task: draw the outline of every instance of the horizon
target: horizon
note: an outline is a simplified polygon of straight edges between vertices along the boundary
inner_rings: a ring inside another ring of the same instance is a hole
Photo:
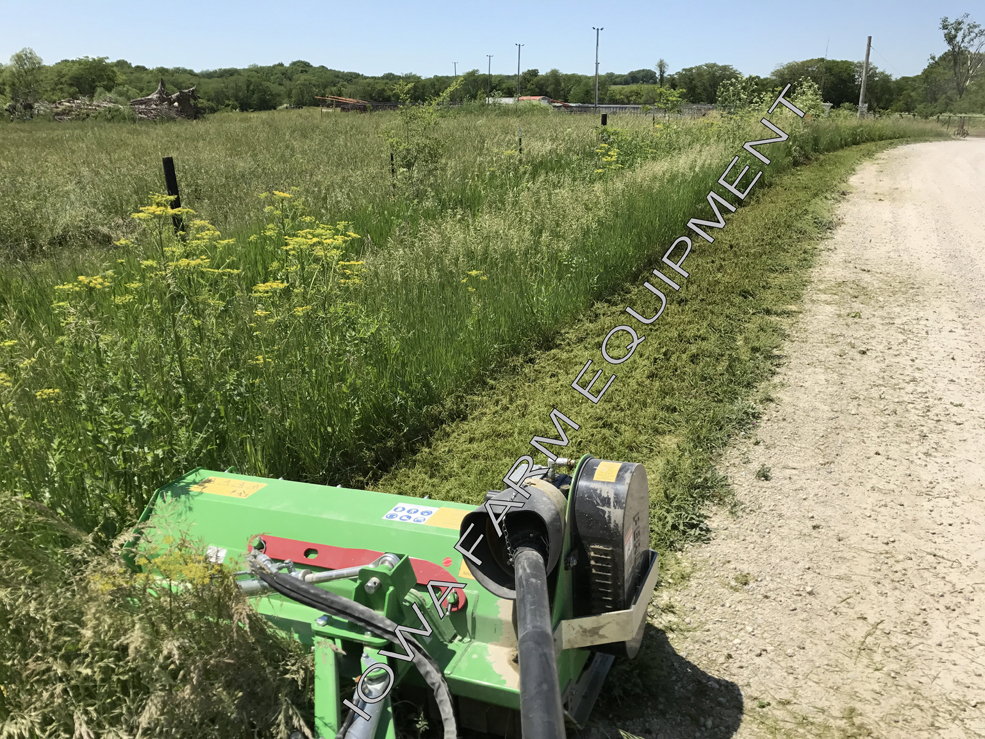
[[[197,73],[306,61],[315,66],[372,77],[388,74],[448,77],[471,70],[487,73],[487,54],[492,53],[492,73],[497,75],[516,74],[516,42],[522,43],[521,68],[543,72],[556,68],[564,74],[594,74],[595,34],[591,26],[599,24],[599,74],[624,74],[637,69],[653,69],[661,57],[668,63],[668,74],[709,62],[733,66],[744,75],[766,76],[788,62],[817,58],[862,61],[867,35],[873,35],[871,63],[895,78],[920,74],[932,55],[945,51],[939,18],[961,16],[967,9],[947,1],[933,9],[913,1],[893,5],[887,15],[881,2],[853,3],[837,0],[823,6],[791,8],[775,0],[756,6],[755,11],[714,0],[696,23],[683,7],[653,10],[634,0],[603,10],[582,2],[522,7],[514,1],[494,7],[486,2],[464,10],[446,2],[428,3],[427,8],[444,8],[447,12],[432,12],[389,1],[355,8],[301,2],[291,14],[274,14],[254,0],[241,4],[234,16],[216,2],[192,3],[182,0],[172,3],[174,24],[187,34],[175,45],[173,34],[121,32],[125,29],[147,28],[142,6],[107,0],[94,7],[46,0],[8,10],[0,56],[3,61],[22,48],[30,47],[48,64],[88,56],[128,62],[135,66],[191,69]],[[308,28],[325,27],[324,34],[297,34],[296,22],[301,16]],[[421,43],[427,37],[441,36],[441,44]],[[694,32],[702,34],[703,43],[693,43]],[[635,19],[643,16],[654,19],[649,24]]]

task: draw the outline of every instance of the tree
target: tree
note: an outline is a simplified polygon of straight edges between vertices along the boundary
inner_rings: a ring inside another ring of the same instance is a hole
[[[664,86],[666,71],[668,66],[665,60],[661,58],[658,61],[656,67],[658,74],[658,83],[660,86]]]
[[[293,81],[288,88],[288,100],[289,104],[296,107],[313,106],[316,104],[315,95],[315,88],[307,78],[311,75],[301,74]]]
[[[566,96],[565,86],[560,71],[555,68],[549,71],[546,76],[546,94],[551,98],[555,100],[564,100]]]
[[[722,81],[742,76],[733,66],[708,63],[701,65],[680,70],[676,76],[677,87],[683,88],[688,101],[692,103],[715,103],[717,98],[717,91]]]
[[[634,84],[650,84],[654,85],[658,84],[658,76],[652,69],[640,69],[629,72],[626,76],[626,80],[625,84],[633,85]]]
[[[846,102],[858,103],[860,80],[860,64],[853,61],[816,58],[807,60],[790,62],[775,69],[770,77],[781,88],[787,84],[795,84],[800,78],[809,78],[819,86],[823,99],[837,107]]]
[[[985,28],[970,19],[970,15],[966,13],[952,22],[946,17],[942,17],[940,28],[943,32],[945,41],[950,49],[944,54],[950,57],[947,62],[952,72],[957,98],[961,99],[969,83],[981,72],[985,56]],[[936,57],[932,55],[931,62],[937,61]]]
[[[84,57],[74,60],[63,60],[49,68],[49,86],[56,97],[93,97],[98,89],[111,90],[123,81],[117,66],[109,63],[107,57]]]
[[[8,66],[4,68],[4,82],[11,101],[22,105],[32,105],[38,101],[41,91],[44,72],[44,62],[31,48],[24,48],[13,55]]]

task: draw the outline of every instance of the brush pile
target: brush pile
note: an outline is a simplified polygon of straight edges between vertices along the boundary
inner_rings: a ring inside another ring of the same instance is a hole
[[[163,118],[179,118],[194,119],[200,117],[201,111],[195,103],[199,98],[195,86],[185,90],[179,90],[172,94],[167,93],[163,78],[156,91],[148,96],[130,101],[130,105],[140,120],[153,120]]]

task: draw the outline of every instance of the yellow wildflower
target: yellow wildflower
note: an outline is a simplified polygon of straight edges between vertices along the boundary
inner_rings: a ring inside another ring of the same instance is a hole
[[[37,399],[44,400],[57,399],[61,392],[60,389],[54,388],[50,388],[48,389],[43,389],[35,393]]]
[[[273,191],[273,196],[283,199],[288,199],[294,196],[291,194],[278,191]]]
[[[201,256],[199,259],[193,259],[183,258],[171,264],[171,266],[181,269],[193,269],[199,266],[210,263],[209,259]]]
[[[158,262],[154,260],[142,260],[140,263],[141,266],[149,268],[156,267],[158,266]]]
[[[254,295],[269,295],[275,291],[283,289],[287,287],[287,284],[281,281],[274,281],[260,284],[254,286],[253,291]]]
[[[9,348],[15,346],[19,341],[11,339],[6,341],[0,342],[0,347]]]
[[[81,275],[77,277],[78,282],[85,287],[94,290],[103,289],[110,286],[111,283],[102,276],[98,276],[89,277]]]
[[[114,303],[117,305],[121,305],[132,302],[134,300],[134,296],[131,294],[120,296],[116,296],[114,299]]]
[[[270,315],[270,311],[265,311],[261,309],[258,309],[254,311],[254,315],[260,317]]]
[[[25,360],[18,365],[19,368],[24,370],[29,369],[32,365],[36,363],[36,358],[32,357]]]
[[[293,311],[294,315],[301,316],[311,310],[312,306],[304,306],[296,307]]]
[[[141,287],[143,283],[139,282],[132,282],[130,283],[126,283],[125,286],[126,287],[130,289],[137,289]]]
[[[10,377],[6,373],[0,372],[0,388],[8,388],[12,387],[12,382]]]

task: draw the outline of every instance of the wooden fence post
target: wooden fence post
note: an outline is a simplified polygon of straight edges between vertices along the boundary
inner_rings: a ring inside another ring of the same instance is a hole
[[[172,210],[181,208],[180,196],[173,159],[172,157],[164,157],[162,161],[168,195],[173,197],[170,206]],[[183,231],[183,222],[179,215],[172,216],[173,227],[176,235]]]

